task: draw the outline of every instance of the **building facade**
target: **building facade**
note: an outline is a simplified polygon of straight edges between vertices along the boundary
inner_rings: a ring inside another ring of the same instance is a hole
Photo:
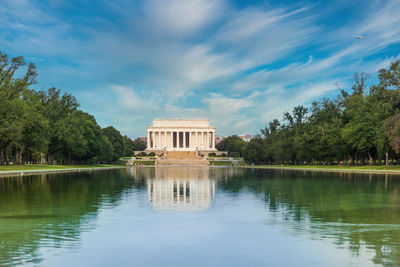
[[[248,134],[244,134],[246,135],[238,135],[239,138],[246,142],[250,142],[250,141],[252,137],[252,135]]]
[[[153,119],[153,125],[147,127],[147,151],[216,151],[215,146],[215,127],[209,125],[209,119]]]

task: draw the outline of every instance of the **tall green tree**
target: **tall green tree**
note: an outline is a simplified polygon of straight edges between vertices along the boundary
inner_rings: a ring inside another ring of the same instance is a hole
[[[228,137],[227,137],[220,142],[220,143],[216,145],[216,148],[220,151],[227,151],[229,155],[230,154],[235,153],[232,155],[239,154],[240,156],[243,154],[243,150],[246,144],[246,142],[242,140],[239,136],[235,135],[233,135]]]
[[[22,57],[16,57],[9,59],[7,55],[0,52],[0,164],[4,164],[8,161],[7,154],[9,154],[10,150],[14,150],[14,155],[17,154],[17,161],[20,161],[23,148],[23,140],[24,124],[28,119],[29,108],[24,100],[24,93],[31,84],[35,83],[36,73],[36,66],[31,62],[26,69],[24,75],[20,78],[15,75],[18,70],[26,65],[26,64]]]
[[[111,142],[113,150],[113,155],[112,160],[115,161],[119,159],[120,157],[124,156],[125,150],[125,141],[123,137],[118,130],[111,126],[110,126],[103,129],[103,132],[110,142]]]
[[[291,113],[287,112],[283,114],[284,125],[275,119],[261,130],[260,140],[256,140],[244,148],[243,152],[245,160],[253,162],[276,164],[292,164],[313,163],[332,164],[343,161],[352,164],[367,163],[371,164],[380,163],[384,157],[387,166],[391,157],[399,160],[400,134],[400,77],[400,61],[396,60],[387,68],[379,71],[379,84],[368,87],[367,82],[369,75],[362,73],[356,73],[353,78],[353,84],[349,90],[339,88],[341,93],[336,99],[324,99],[314,102],[310,110],[300,106],[295,107]]]
[[[99,126],[93,116],[80,110],[78,101],[70,94],[62,94],[60,89],[52,88],[45,91],[36,91],[31,88],[37,75],[35,65],[31,63],[27,65],[22,57],[11,58],[0,52],[0,164],[29,162],[36,163],[43,162],[52,163],[91,163],[112,162],[125,152],[125,143],[120,134],[115,128],[109,127],[104,130]]]

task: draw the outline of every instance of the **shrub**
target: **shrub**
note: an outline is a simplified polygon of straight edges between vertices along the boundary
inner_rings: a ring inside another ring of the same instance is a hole
[[[89,159],[88,162],[90,165],[97,164],[98,161],[96,157],[93,157]]]
[[[212,157],[216,156],[216,153],[209,153],[208,156],[212,156]]]
[[[228,156],[233,157],[240,157],[240,153],[238,152],[230,152],[228,155]]]
[[[140,156],[147,156],[146,152],[142,152],[144,151],[140,152]],[[151,152],[151,153],[155,154],[152,152]]]
[[[224,157],[228,156],[224,153],[223,153],[219,156]]]
[[[146,155],[148,156],[155,156],[155,153],[153,152],[151,152]]]

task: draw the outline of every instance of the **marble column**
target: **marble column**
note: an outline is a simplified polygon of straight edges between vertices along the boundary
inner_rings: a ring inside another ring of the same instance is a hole
[[[207,147],[207,134],[205,133],[208,133],[203,131],[202,133],[203,141],[203,148],[206,149]]]
[[[204,142],[205,144],[204,139],[204,132],[202,132],[200,133],[201,137],[201,146],[203,150],[205,146]]]
[[[208,130],[206,133],[206,142],[207,140],[206,145],[206,149],[209,149],[210,147],[210,136]]]
[[[195,135],[195,147],[198,148],[199,147],[198,142],[198,133],[196,130]]]
[[[173,135],[174,131],[171,131],[171,148],[173,148]]]
[[[200,146],[202,150],[204,147],[204,141],[203,132],[199,132],[200,136]]]
[[[160,136],[160,133],[161,132],[157,131],[156,142],[157,149],[159,147],[159,143],[160,139],[159,140]]]
[[[212,148],[215,149],[215,131],[213,131],[212,134]]]
[[[192,136],[192,132],[190,131],[188,131],[189,141],[189,149],[192,148],[192,143],[193,139]]]
[[[200,150],[202,147],[202,145],[201,132],[197,132],[197,134],[198,140],[197,140],[199,148]]]
[[[172,148],[172,137],[173,139],[172,135],[173,135],[172,131],[169,131],[169,135],[167,135],[168,141],[168,147],[171,148]]]
[[[208,131],[205,133],[206,137],[206,149],[209,149],[209,132]]]
[[[186,132],[187,131],[183,130],[183,148],[186,148]]]
[[[191,149],[195,148],[194,141],[194,133],[192,130],[190,133],[190,148],[193,148]]]
[[[151,148],[150,147],[150,133],[151,132],[147,131],[147,149]]]
[[[202,142],[202,149],[205,149],[206,145],[205,144],[205,140],[204,131],[201,132]]]
[[[164,137],[163,135],[163,148],[167,147],[167,133],[165,130],[163,133]]]

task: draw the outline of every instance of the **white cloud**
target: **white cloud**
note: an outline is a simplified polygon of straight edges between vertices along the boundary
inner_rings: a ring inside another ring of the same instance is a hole
[[[223,5],[222,1],[216,0],[189,0],[185,1],[173,0],[168,1],[158,0],[152,0],[145,3],[145,11],[148,17],[148,20],[153,22],[153,24],[165,32],[182,35],[194,35],[199,30],[213,22],[220,14]]]
[[[252,106],[252,99],[256,96],[252,95],[251,96],[246,98],[242,97],[238,98],[232,98],[225,96],[221,94],[213,93],[212,93],[206,98],[202,98],[202,102],[206,104],[206,108],[210,110],[211,113],[217,113],[215,114],[222,113],[220,114],[229,113],[235,113],[251,106]]]
[[[337,83],[346,84],[354,71],[375,72],[398,55],[372,59],[364,59],[390,45],[400,43],[400,2],[395,0],[384,2],[366,3],[361,15],[346,25],[330,30],[320,22],[323,18],[317,15],[319,5],[281,8],[258,6],[238,8],[223,0],[207,0],[167,1],[155,0],[134,2],[126,0],[105,2],[111,17],[103,16],[88,17],[77,22],[58,17],[51,7],[25,0],[4,0],[0,6],[0,30],[12,34],[12,38],[0,38],[0,45],[14,54],[28,55],[39,60],[39,86],[48,85],[60,87],[80,96],[90,96],[79,101],[104,124],[110,124],[125,130],[133,137],[144,132],[144,127],[154,117],[209,117],[221,133],[228,134],[257,131],[263,124],[299,104],[305,104],[331,93]],[[53,7],[67,6],[73,8],[70,3],[59,0]],[[367,39],[357,41],[355,37],[356,33],[367,34]]]
[[[288,90],[283,88],[273,88],[266,91],[262,100],[262,105],[266,107],[263,111],[259,121],[261,124],[259,127],[263,126],[268,122],[274,119],[282,119],[284,111],[292,112],[293,107],[300,105],[308,106],[313,100],[316,100],[337,89],[335,83],[337,82],[334,80],[328,80],[321,82],[308,83],[298,87],[294,90],[288,92]]]
[[[128,112],[146,110],[157,107],[157,98],[152,99],[149,97],[145,98],[141,96],[132,88],[126,86],[118,85],[110,85],[111,90],[116,97],[117,104],[121,107]]]

